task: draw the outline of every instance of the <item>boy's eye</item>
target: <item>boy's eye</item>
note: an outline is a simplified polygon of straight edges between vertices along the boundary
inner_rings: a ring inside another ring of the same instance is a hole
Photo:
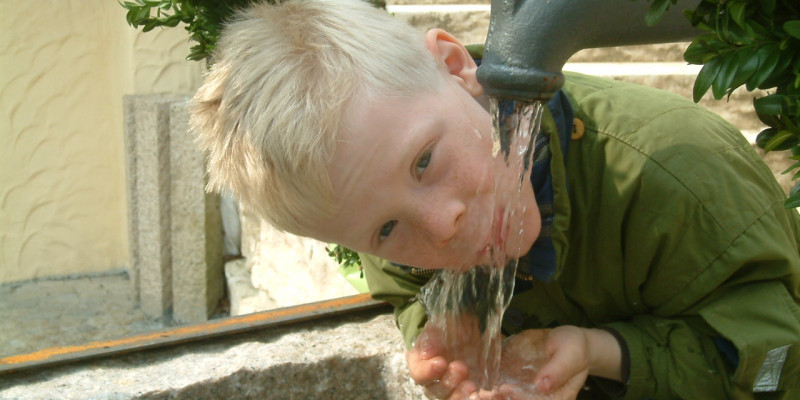
[[[391,233],[393,229],[397,222],[395,219],[384,224],[381,228],[379,234],[379,239],[381,242],[385,240]]]
[[[415,170],[417,177],[421,177],[422,174],[430,163],[431,155],[431,150],[426,150],[417,161],[415,166]]]

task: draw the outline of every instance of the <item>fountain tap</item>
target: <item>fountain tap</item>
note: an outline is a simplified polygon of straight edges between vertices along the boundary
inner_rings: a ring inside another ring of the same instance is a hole
[[[646,0],[492,0],[490,25],[483,60],[477,72],[478,79],[489,96],[498,98],[529,101],[550,99],[564,84],[562,69],[568,58],[581,49],[613,46],[662,43],[694,39],[700,32],[681,14],[683,9],[696,7],[700,0],[678,0],[677,4],[673,4],[658,23],[651,27],[644,22],[650,2]]]

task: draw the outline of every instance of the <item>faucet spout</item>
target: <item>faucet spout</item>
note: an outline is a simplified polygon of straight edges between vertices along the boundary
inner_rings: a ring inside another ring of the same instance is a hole
[[[700,33],[682,14],[681,10],[696,6],[700,0],[678,0],[656,25],[650,27],[645,22],[645,16],[651,2],[640,0],[492,0],[490,25],[483,60],[477,72],[478,79],[490,97],[529,101],[550,99],[564,84],[562,69],[568,58],[579,50],[587,48],[672,42],[692,39]]]

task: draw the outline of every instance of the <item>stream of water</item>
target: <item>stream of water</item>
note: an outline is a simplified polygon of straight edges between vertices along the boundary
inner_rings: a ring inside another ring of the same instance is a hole
[[[422,288],[421,299],[427,310],[429,322],[439,327],[448,352],[448,360],[464,360],[470,368],[470,379],[481,389],[491,391],[504,382],[500,374],[502,341],[501,326],[502,316],[510,301],[513,291],[517,260],[507,254],[519,254],[520,243],[504,243],[504,238],[493,238],[489,251],[492,263],[476,266],[467,271],[442,269]],[[526,102],[492,99],[490,109],[494,123],[492,156],[494,160],[494,196],[496,205],[504,205],[505,213],[501,232],[522,232],[521,223],[511,227],[508,221],[522,221],[514,216],[525,212],[524,205],[520,198],[522,185],[533,162],[534,142],[539,133],[543,106],[542,102]],[[522,234],[507,236],[520,238]]]

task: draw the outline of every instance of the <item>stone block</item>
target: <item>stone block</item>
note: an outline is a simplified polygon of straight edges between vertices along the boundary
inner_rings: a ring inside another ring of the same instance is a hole
[[[124,97],[125,121],[126,170],[128,174],[129,234],[132,282],[142,309],[149,317],[160,317],[167,314],[172,304],[170,217],[170,148],[169,131],[170,103],[176,98],[163,95],[141,95]]]
[[[180,322],[192,322],[205,321],[224,294],[224,279],[222,257],[222,234],[218,196],[205,193],[204,159],[187,130],[188,115],[186,109],[187,97],[175,95],[137,95],[124,98],[125,123],[126,170],[128,174],[129,231],[131,276],[136,300],[147,317],[171,317]]]
[[[205,160],[188,131],[187,98],[179,98],[170,103],[170,179],[172,270],[173,320],[184,323],[205,321],[214,312],[219,300],[224,296],[223,243],[219,195],[205,191]]]
[[[311,321],[281,328],[261,329],[249,334],[230,335],[209,340],[62,366],[6,376],[0,382],[0,398],[21,400],[36,399],[256,399],[342,399],[409,400],[425,398],[423,391],[409,377],[404,355],[404,346],[391,314],[382,310]]]
[[[137,177],[136,172],[137,157],[136,148],[136,97],[132,96],[123,96],[123,113],[124,125],[123,129],[125,157],[126,186],[127,206],[127,219],[129,254],[128,269],[134,295],[134,302],[139,303],[138,293],[139,289],[139,273],[138,269],[140,264],[138,228],[138,200],[136,188]]]
[[[387,8],[394,16],[423,31],[433,28],[441,28],[452,34],[462,43],[469,44],[484,43],[488,32],[489,22],[489,8],[484,5],[461,5],[457,6],[443,5],[422,6],[400,5]]]
[[[251,282],[251,275],[250,271],[247,267],[247,259],[242,258],[226,262],[224,270],[230,307],[230,315],[235,316],[276,308],[274,300],[270,299],[267,293],[254,288]]]
[[[232,316],[357,294],[356,290],[337,272],[338,264],[327,255],[326,248],[328,244],[277,230],[266,222],[245,212],[242,216],[242,248],[245,259],[228,262],[225,267]]]
[[[586,49],[576,52],[567,62],[615,62],[619,63],[624,62],[679,62],[684,63],[683,54],[689,42],[678,42],[674,43],[670,43],[646,45],[638,45],[596,48]]]
[[[386,3],[389,8],[393,6],[400,5],[473,5],[477,4],[488,5],[490,4],[491,0],[387,0]]]

